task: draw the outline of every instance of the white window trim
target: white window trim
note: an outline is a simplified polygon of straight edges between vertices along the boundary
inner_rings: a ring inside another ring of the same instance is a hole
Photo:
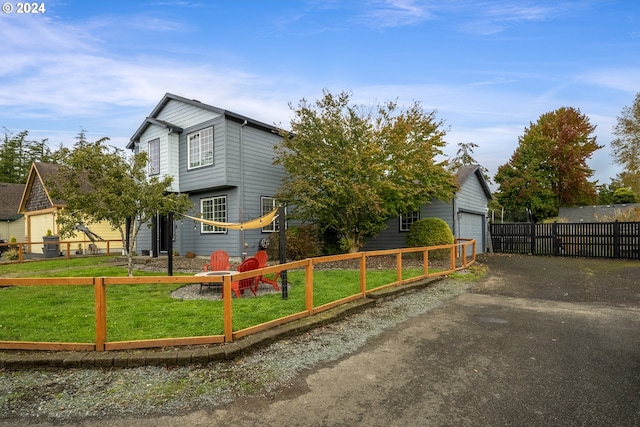
[[[277,206],[277,200],[272,196],[261,196],[260,201],[261,216],[263,216],[270,212],[274,208]],[[263,227],[261,230],[265,233],[271,233],[278,232],[279,230],[278,226],[280,219],[278,218],[267,226]],[[271,199],[273,203],[271,208],[266,212],[264,208],[264,203],[265,199]],[[286,214],[286,207],[285,212]],[[286,230],[286,223],[285,228]]]
[[[200,199],[200,210],[202,214],[203,219],[212,220],[222,222],[227,222],[227,198],[226,194],[221,196],[216,196]],[[203,234],[227,234],[227,228],[213,226],[201,223],[201,227],[200,232]],[[216,199],[224,200],[224,218],[216,218],[215,213],[215,203]],[[206,217],[205,214],[204,203],[210,201],[213,203],[213,217]]]
[[[187,135],[187,169],[189,170],[196,169],[202,167],[213,165],[214,161],[214,137],[213,126],[211,126],[191,133]],[[210,160],[205,164],[203,160],[204,154],[207,150],[203,150],[203,145],[207,143],[202,141],[201,134],[210,130],[211,138],[211,153]],[[198,138],[198,154],[199,160],[196,165],[192,165],[192,139],[196,137]]]
[[[148,168],[149,168],[148,172],[150,176],[152,175],[156,175],[160,174],[160,141],[159,137],[149,141],[148,144],[148,149],[149,163]],[[152,145],[156,145],[157,152],[154,155],[152,152]],[[154,167],[154,164],[157,159],[157,167]]]
[[[409,214],[413,217],[417,216],[410,224],[406,225],[405,226],[405,221],[403,221],[403,215],[399,215],[399,231],[404,232],[408,232],[410,228],[411,224],[420,220],[421,218],[421,213],[420,211],[416,211]],[[409,215],[407,215],[407,219],[409,219]]]

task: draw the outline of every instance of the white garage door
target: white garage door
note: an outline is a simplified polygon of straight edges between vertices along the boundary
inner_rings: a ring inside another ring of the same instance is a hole
[[[459,217],[459,238],[468,238],[476,240],[476,253],[483,253],[485,248],[484,238],[485,234],[484,230],[485,224],[485,216],[482,214],[477,214],[465,212],[460,212]],[[467,255],[471,255],[471,249],[470,248]]]
[[[54,218],[52,214],[48,213],[49,214],[36,215],[30,216],[31,237],[31,241],[38,242],[43,241],[42,236],[45,236],[48,230],[55,231],[55,222]],[[43,244],[38,245],[31,245],[31,253],[42,253]]]

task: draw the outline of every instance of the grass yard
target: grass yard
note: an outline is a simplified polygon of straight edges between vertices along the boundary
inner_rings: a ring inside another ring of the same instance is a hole
[[[183,285],[179,284],[159,284],[155,285],[113,285],[107,287],[107,341],[114,341],[216,335],[223,334],[223,306],[221,300],[179,300],[171,297],[171,292]],[[67,342],[92,343],[95,336],[94,290],[92,286],[31,286],[23,287],[0,288],[0,340]],[[290,270],[288,274],[289,288],[287,300],[283,300],[280,293],[265,294],[255,298],[233,299],[233,329],[238,330],[305,310],[305,270]],[[66,260],[52,260],[19,264],[0,265],[0,277],[91,277],[126,276],[126,268],[109,262],[107,256]],[[314,270],[314,305],[317,306],[359,293],[359,270]],[[396,270],[367,271],[367,289],[373,289],[396,280]],[[403,279],[423,274],[421,268],[403,270]],[[165,275],[161,272],[157,273],[135,271],[134,275]]]

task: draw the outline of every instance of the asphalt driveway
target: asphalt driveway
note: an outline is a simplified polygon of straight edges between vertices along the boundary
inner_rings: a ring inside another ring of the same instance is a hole
[[[336,364],[319,369],[300,379],[296,387],[285,391],[279,400],[246,402],[207,414],[208,425],[333,426],[350,425],[385,426],[640,426],[640,262],[492,255],[480,259],[490,271],[483,283],[438,309],[410,321],[382,335],[360,352]]]

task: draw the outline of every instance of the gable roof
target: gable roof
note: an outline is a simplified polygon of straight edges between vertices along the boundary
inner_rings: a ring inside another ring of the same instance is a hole
[[[189,99],[170,93],[166,93],[160,102],[156,106],[148,117],[142,123],[130,139],[130,141],[127,145],[127,149],[133,149],[136,143],[144,132],[150,125],[154,125],[164,127],[171,132],[180,133],[184,130],[176,125],[157,119],[158,115],[169,102],[176,101],[199,108],[211,111],[224,116],[229,119],[259,128],[271,132],[277,131],[276,127],[250,118],[236,113],[206,104],[194,99]]]
[[[0,183],[0,200],[3,200],[0,204],[0,221],[13,221],[22,217],[19,211],[20,204],[25,186],[25,184],[4,183]]]
[[[27,205],[34,191],[41,191],[40,195],[46,197],[49,207],[60,207],[65,204],[63,200],[56,200],[51,198],[47,190],[46,185],[47,180],[52,179],[59,169],[59,165],[47,163],[35,162],[32,163],[19,206],[19,212],[23,212],[27,211]]]
[[[457,181],[460,187],[472,176],[476,176],[480,183],[487,199],[492,200],[493,198],[489,187],[482,173],[482,168],[478,165],[464,165],[458,168],[456,175]]]

